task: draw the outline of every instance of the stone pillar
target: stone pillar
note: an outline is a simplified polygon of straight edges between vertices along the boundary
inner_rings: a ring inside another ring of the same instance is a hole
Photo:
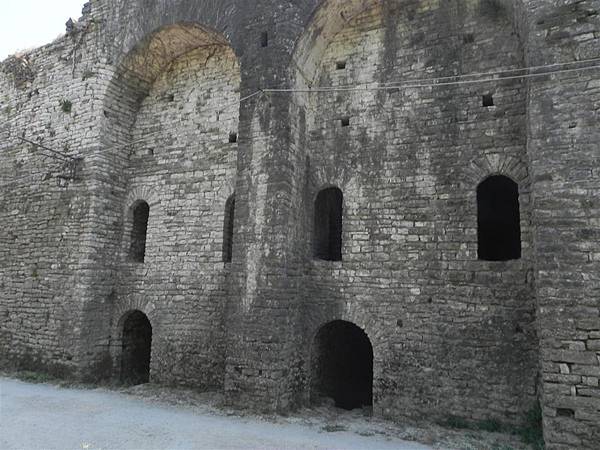
[[[528,147],[534,204],[536,277],[543,391],[542,401],[546,444],[548,449],[598,448],[600,441],[600,296],[598,288],[600,280],[600,133],[598,128],[600,96],[600,69],[592,69],[530,80],[529,111],[529,140]],[[600,1],[565,2],[533,0],[528,2],[529,14],[529,65],[555,64],[600,57]],[[578,67],[594,65],[590,63]]]
[[[240,150],[236,196],[236,228],[234,241],[232,286],[230,293],[228,355],[224,387],[231,402],[242,406],[260,405],[269,410],[285,409],[296,400],[297,382],[297,348],[300,307],[297,288],[300,278],[298,243],[294,236],[298,221],[297,205],[303,180],[303,158],[290,143],[290,96],[263,94],[241,105],[240,130]],[[242,63],[243,79],[242,97],[264,88],[289,85],[289,59],[296,39],[301,30],[300,18],[308,16],[311,6],[288,2],[279,9],[281,15],[272,11],[267,0],[255,5],[254,16],[247,18],[246,31],[240,34],[247,37]]]

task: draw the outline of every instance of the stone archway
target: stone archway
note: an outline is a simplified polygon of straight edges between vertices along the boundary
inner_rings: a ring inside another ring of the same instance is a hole
[[[314,339],[311,369],[311,401],[315,402],[320,400],[324,397],[328,397],[334,400],[337,407],[349,410],[365,407],[371,407],[373,400],[373,350],[372,345],[367,335],[361,328],[350,322],[338,320],[326,324],[318,331]]]
[[[150,366],[152,339],[152,327],[150,322],[146,315],[139,310],[135,310],[126,314],[122,320],[121,359],[121,382],[133,385],[143,384],[149,382],[150,376]]]

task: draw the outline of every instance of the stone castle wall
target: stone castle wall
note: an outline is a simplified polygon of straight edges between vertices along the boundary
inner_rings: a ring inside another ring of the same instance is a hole
[[[531,0],[279,1],[149,1],[92,0],[72,32],[49,45],[0,64],[0,366],[48,370],[59,375],[90,379],[119,376],[123,319],[132,309],[146,313],[153,327],[151,379],[165,383],[222,388],[235,404],[280,411],[310,401],[312,340],[321,326],[335,319],[353,322],[367,333],[374,352],[374,410],[377,415],[437,420],[451,414],[465,419],[519,423],[540,397],[548,448],[596,448],[600,440],[600,246],[600,150],[598,146],[599,69],[496,82],[390,90],[307,92],[307,88],[375,85],[599,58],[600,2]],[[477,260],[477,184],[492,174],[504,174],[519,184],[523,258],[505,263]],[[314,201],[320,189],[336,185],[344,194],[342,262],[315,261],[312,252]],[[151,206],[144,263],[128,259],[134,204],[142,199]],[[235,193],[234,259],[222,262],[226,202]],[[262,93],[235,105],[242,97],[272,87],[296,87],[298,92]],[[51,155],[18,139],[35,141],[68,156]],[[483,107],[482,96],[492,94],[495,106]]]

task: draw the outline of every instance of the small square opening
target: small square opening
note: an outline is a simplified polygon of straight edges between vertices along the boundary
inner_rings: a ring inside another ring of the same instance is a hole
[[[266,48],[264,47],[268,47],[269,39],[268,33],[267,32],[263,32],[261,35],[261,47]]]
[[[233,132],[232,131],[229,135],[229,143],[237,143],[238,137],[237,133]]]
[[[474,43],[475,40],[474,35],[473,33],[465,33],[467,34],[463,35],[463,40],[464,44],[469,44]]]
[[[492,94],[484,94],[482,98],[482,103],[483,107],[493,107],[494,105],[494,99]]]
[[[350,125],[350,117],[346,116],[347,117],[342,117],[340,120],[342,128],[343,127],[349,127]]]
[[[574,410],[567,408],[558,408],[557,411],[557,416],[562,417],[571,417],[571,418],[575,416],[575,414]]]
[[[346,61],[337,61],[336,64],[336,69],[339,70],[345,70],[346,68]]]

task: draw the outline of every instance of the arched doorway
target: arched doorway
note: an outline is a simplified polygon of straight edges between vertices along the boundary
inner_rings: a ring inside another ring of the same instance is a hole
[[[151,350],[152,336],[152,327],[146,315],[140,311],[136,310],[127,314],[123,322],[122,337],[121,370],[121,382],[134,385],[143,384],[149,382]]]
[[[324,397],[333,398],[336,406],[348,410],[372,406],[373,376],[373,351],[371,343],[365,332],[357,326],[349,322],[338,320],[326,324],[318,331],[313,344],[312,367],[312,400]]]

